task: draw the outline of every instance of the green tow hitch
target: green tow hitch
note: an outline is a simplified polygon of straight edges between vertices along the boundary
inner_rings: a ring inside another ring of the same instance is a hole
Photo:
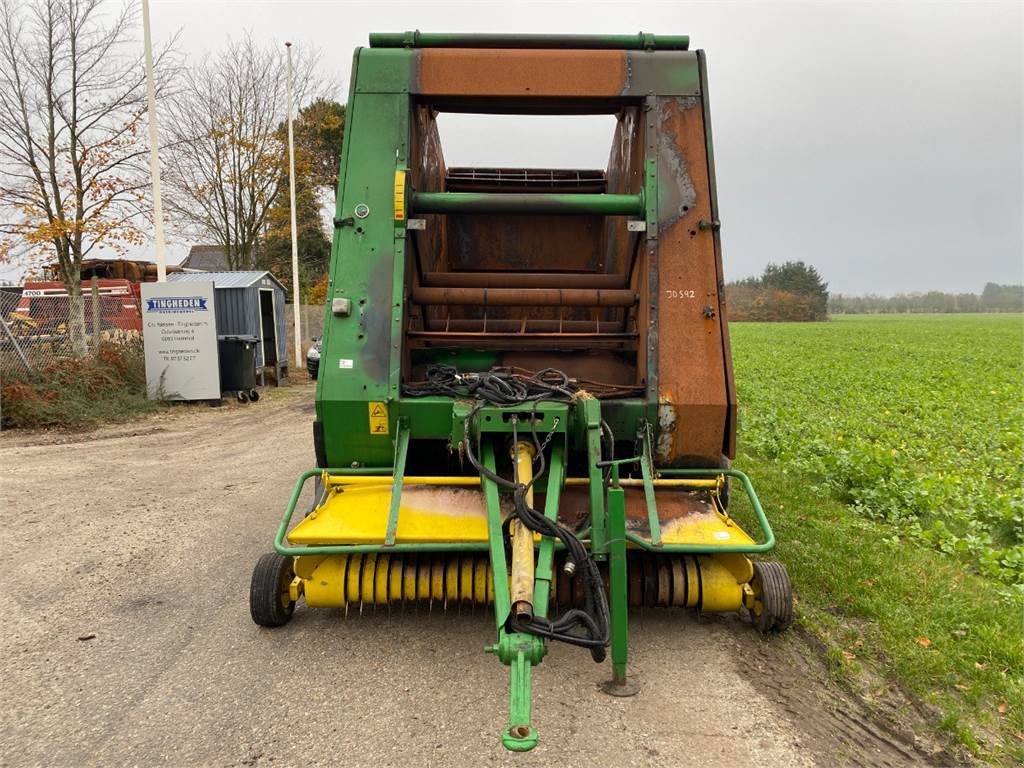
[[[507,750],[523,752],[533,749],[538,744],[538,734],[531,724],[532,702],[532,667],[540,662],[547,651],[545,644],[540,638],[521,633],[502,634],[498,643],[485,647],[485,651],[497,655],[500,661],[508,667],[510,676],[508,726],[502,734],[502,743]]]
[[[488,517],[490,557],[494,579],[494,604],[498,643],[484,647],[509,668],[509,707],[508,726],[502,733],[502,744],[510,751],[524,752],[532,749],[538,744],[538,733],[531,723],[532,703],[532,668],[541,662],[547,651],[546,643],[541,637],[519,632],[508,632],[506,622],[512,609],[498,488],[494,482],[485,476],[481,480]],[[543,536],[537,565],[534,595],[535,616],[546,616],[549,602],[554,541]],[[564,472],[564,445],[556,441],[552,446],[546,489],[545,515],[556,520]],[[495,457],[493,443],[487,440],[482,447],[483,464],[491,471],[495,471]],[[562,423],[567,423],[563,412]]]

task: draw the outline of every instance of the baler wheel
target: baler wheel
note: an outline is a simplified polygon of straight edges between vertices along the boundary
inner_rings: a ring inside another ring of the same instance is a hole
[[[290,595],[290,587],[294,574],[292,558],[283,556],[275,552],[262,555],[254,568],[250,589],[250,611],[253,621],[258,625],[266,627],[277,627],[286,624],[292,616],[295,604]]]
[[[792,589],[787,570],[782,563],[766,561],[753,561],[754,574],[751,583],[755,596],[755,605],[751,613],[752,622],[759,631],[764,634],[771,632],[783,632],[791,625],[793,616]]]
[[[730,493],[731,477],[727,475],[724,479],[723,485],[719,493],[719,499],[723,509],[728,511]],[[731,461],[727,456],[722,455],[719,466],[720,469],[727,469],[731,468]]]
[[[313,512],[322,504],[326,497],[326,490],[322,479],[319,475],[314,478],[314,491],[311,503],[304,516],[307,517]]]
[[[245,404],[249,401],[249,397],[247,392],[243,390],[236,391],[236,397],[239,403]]]
[[[251,402],[257,402],[260,398],[260,394],[257,389],[253,388],[248,391],[248,397]]]

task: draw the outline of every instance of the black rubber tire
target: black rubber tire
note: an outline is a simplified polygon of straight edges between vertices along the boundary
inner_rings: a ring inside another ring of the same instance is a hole
[[[249,401],[254,402],[258,402],[260,398],[260,393],[255,389],[250,389],[248,392]]]
[[[236,392],[236,398],[238,402],[243,404],[247,403],[249,399],[247,393],[243,390],[239,390],[241,391]]]
[[[793,604],[792,589],[787,570],[782,563],[771,561],[753,561],[754,575],[751,583],[760,604],[760,611],[754,610],[750,611],[753,624],[762,634],[784,632],[793,622]]]
[[[723,509],[728,510],[730,494],[731,480],[731,476],[725,476],[723,486],[719,494],[719,498],[722,505]],[[726,469],[731,468],[731,462],[728,456],[722,455],[719,467],[721,469]]]
[[[252,619],[257,625],[268,627],[281,627],[290,620],[294,611],[295,604],[290,598],[288,588],[294,576],[292,559],[273,552],[262,555],[254,568],[250,588],[250,611]]]
[[[321,477],[317,475],[314,479],[314,492],[312,501],[308,509],[304,515],[308,517],[319,505],[322,502],[325,495],[325,488]]]

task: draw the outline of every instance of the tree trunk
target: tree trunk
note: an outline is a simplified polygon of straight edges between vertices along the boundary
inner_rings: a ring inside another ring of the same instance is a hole
[[[75,269],[75,279],[66,283],[69,299],[69,305],[67,331],[71,349],[73,355],[79,358],[84,357],[87,353],[84,305],[79,271]]]

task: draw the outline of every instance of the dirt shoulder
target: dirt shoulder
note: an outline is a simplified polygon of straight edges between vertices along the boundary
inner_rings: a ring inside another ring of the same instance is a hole
[[[279,630],[258,629],[249,619],[247,590],[252,566],[269,545],[297,474],[311,465],[312,385],[277,391],[255,405],[175,408],[134,424],[108,427],[87,433],[6,433],[0,436],[0,524],[6,536],[0,562],[6,580],[0,601],[6,620],[0,647],[0,679],[7,704],[0,712],[0,765],[317,765],[341,761],[351,765],[504,765],[516,760],[534,764],[605,765],[791,766],[906,765],[925,761],[906,731],[883,723],[830,680],[817,654],[798,632],[765,642],[737,618],[698,618],[688,612],[649,611],[631,616],[631,669],[643,690],[634,699],[609,699],[595,689],[610,671],[575,649],[555,645],[535,674],[535,720],[542,742],[535,752],[515,758],[501,750],[498,736],[506,714],[507,672],[481,648],[493,640],[492,618],[485,612],[367,611],[362,616],[299,608],[291,624]]]

